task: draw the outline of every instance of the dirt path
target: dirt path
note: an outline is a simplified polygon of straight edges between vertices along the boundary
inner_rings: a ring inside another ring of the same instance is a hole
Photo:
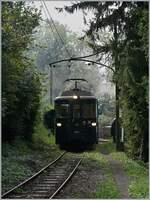
[[[115,160],[111,157],[106,149],[102,149],[101,153],[106,157],[109,163],[109,164],[112,169],[114,178],[114,181],[117,185],[120,191],[122,198],[122,199],[126,199],[129,198],[128,190],[129,182],[128,178],[125,173],[121,164],[119,161]]]
[[[110,155],[108,155],[107,158],[112,169],[114,176],[114,180],[117,184],[122,196],[122,198],[129,198],[128,189],[128,187],[129,183],[128,178],[125,173],[119,161],[115,160],[114,161]]]
[[[78,171],[77,172],[70,181],[64,189],[57,195],[57,199],[85,199],[93,199],[98,189],[97,186],[101,184],[102,184],[105,179],[105,173],[102,168],[100,164],[96,162],[93,158],[88,158],[87,156],[84,161],[79,167]],[[114,185],[117,185],[121,195],[121,199],[127,199],[129,198],[128,189],[129,182],[127,177],[120,162],[116,160],[113,159],[106,148],[101,148],[100,152],[102,153],[104,157],[108,160],[108,164],[112,170],[113,175]]]

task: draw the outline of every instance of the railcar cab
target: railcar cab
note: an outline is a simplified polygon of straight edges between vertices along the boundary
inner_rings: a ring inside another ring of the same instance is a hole
[[[82,90],[77,87],[77,83],[76,80],[81,80],[79,79],[72,79],[75,80],[75,88],[70,90],[64,91],[61,96],[57,97],[55,100],[55,121],[56,139],[56,143],[62,145],[73,144],[71,143],[80,144],[94,144],[98,142],[98,125],[97,114],[98,116],[97,109],[97,100],[91,93],[84,90]]]

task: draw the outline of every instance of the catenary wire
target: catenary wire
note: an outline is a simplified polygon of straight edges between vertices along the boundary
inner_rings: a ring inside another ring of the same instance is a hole
[[[69,51],[65,45],[65,43],[58,30],[57,29],[57,28],[54,21],[53,20],[52,16],[51,16],[46,4],[44,0],[43,0],[43,4],[44,4],[48,14],[54,27],[59,38],[62,43],[63,44],[66,51],[69,57],[72,57]]]
[[[56,40],[57,45],[59,46],[59,42],[57,38],[55,37],[55,33],[53,29],[52,25],[48,18],[48,16],[45,9],[44,8],[44,7],[45,6],[43,2],[43,9],[44,13],[47,18],[47,21],[46,21],[48,24],[52,32],[52,33]],[[45,21],[45,20],[44,19],[44,21]]]

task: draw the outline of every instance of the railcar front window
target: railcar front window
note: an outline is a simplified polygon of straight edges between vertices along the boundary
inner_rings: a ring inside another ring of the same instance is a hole
[[[69,116],[69,104],[60,104],[56,105],[56,118],[64,118]]]
[[[96,114],[96,107],[95,103],[91,102],[92,103],[88,102],[83,102],[82,107],[82,117],[85,118],[95,118]]]
[[[80,118],[80,105],[79,104],[75,104],[74,106],[73,104],[73,118]]]

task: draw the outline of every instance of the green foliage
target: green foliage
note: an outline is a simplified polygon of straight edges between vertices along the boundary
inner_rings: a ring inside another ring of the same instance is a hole
[[[8,187],[12,187],[13,182],[14,183],[17,184],[21,181],[24,180],[24,177],[28,176],[28,177],[32,175],[32,171],[26,165],[22,165],[22,161],[27,155],[31,153],[31,151],[25,141],[21,140],[21,138],[17,138],[14,142],[13,144],[5,143],[3,143],[2,148],[2,182],[4,185],[8,185]]]
[[[100,164],[102,168],[104,171],[105,176],[105,180],[104,180],[96,186],[97,190],[93,197],[93,198],[104,199],[104,198],[109,199],[117,199],[121,197],[120,191],[119,190],[116,184],[114,184],[113,174],[111,168],[110,168],[107,160],[103,158],[103,155],[101,158],[101,154],[100,156],[99,152],[97,156],[94,156],[94,158],[100,161]]]
[[[149,45],[148,30],[148,18],[149,14],[148,14],[149,12],[147,8],[145,7],[144,9],[140,8],[139,11],[139,16],[138,31],[140,38],[141,36],[142,49],[145,53],[146,59],[148,60]]]
[[[107,154],[114,152],[116,152],[116,144],[113,143],[112,140],[110,140],[106,142],[100,144],[98,149],[100,152],[104,149],[109,153]]]
[[[140,164],[136,161],[134,161],[128,158],[124,153],[115,152],[110,155],[112,155],[114,159],[120,160],[126,173],[131,181],[131,182],[129,186],[129,194],[130,198],[148,198],[149,187],[147,186],[149,185],[148,170],[143,164],[144,163],[140,163]]]
[[[43,112],[46,112],[50,110],[54,109],[54,105],[48,104],[49,105],[44,105]]]
[[[102,114],[99,118],[99,122],[101,127],[105,127],[106,126],[111,125],[112,119],[114,119],[110,116],[104,115]]]
[[[112,120],[114,119],[115,113],[115,104],[114,99],[107,94],[104,94],[99,100],[99,109],[100,109],[102,113],[99,117],[100,125],[102,127],[104,127],[108,125],[111,125]]]
[[[142,164],[144,163],[140,163],[140,164],[136,161],[130,159],[125,153],[119,152],[114,152],[116,153],[111,153],[112,156],[114,156],[112,157],[121,161],[126,172],[127,172],[128,176],[131,176],[135,178],[139,178],[140,175],[142,177],[148,175],[148,169],[146,169],[146,167]]]
[[[100,153],[100,149],[107,146],[109,149],[110,150],[111,150],[110,145],[113,142],[111,142],[108,144],[104,144],[103,147],[101,145],[97,145],[96,150],[92,152],[85,153],[85,157],[91,159],[91,162],[87,164],[89,165],[86,167],[91,167],[97,163],[98,167],[100,164],[101,169],[102,169],[105,176],[105,179],[101,182],[96,185],[96,192],[91,194],[89,194],[90,198],[109,198],[120,198],[121,196],[121,195],[117,186],[114,182],[112,170],[109,165],[108,162],[108,160],[101,154]],[[86,164],[85,162],[84,160],[84,164]]]
[[[16,139],[12,142],[14,143],[9,143],[7,142],[3,143],[2,148],[2,156],[7,158],[8,157],[12,157],[21,155],[23,156],[28,154],[29,152],[30,154],[29,146],[28,148],[29,143],[27,141],[23,141],[22,138],[18,137],[16,137]]]
[[[126,140],[126,147],[128,154],[135,158],[140,158],[141,160],[148,161],[148,100],[148,71],[147,52],[145,52],[146,46],[146,41],[144,44],[139,27],[139,25],[141,29],[141,16],[146,21],[147,17],[146,13],[147,9],[146,7],[142,8],[142,4],[131,14],[131,19],[138,18],[134,23],[133,28],[139,31],[133,32],[134,36],[133,40],[133,35],[129,36],[125,47],[122,56],[127,60],[121,59],[121,66],[119,75],[123,74],[121,80],[119,81],[121,89],[120,99],[121,105],[123,109],[123,115],[122,117],[126,135],[125,134]],[[148,33],[148,28],[146,31],[146,22],[144,27],[146,32]]]
[[[8,184],[11,185],[13,181],[14,182],[18,182],[19,184],[19,181],[23,180],[26,175],[27,173],[29,177],[31,174],[32,176],[32,174],[31,170],[26,168],[27,167],[22,165],[18,162],[16,162],[16,159],[9,160],[11,159],[9,158],[4,158],[6,159],[2,160],[2,180],[4,184]],[[10,179],[10,177],[13,177],[13,179]]]
[[[44,117],[42,118],[44,118],[43,123],[44,121],[44,126],[48,129],[50,129],[54,134],[54,129],[55,117],[55,113],[54,109],[52,110],[50,110],[44,113]]]
[[[35,128],[34,133],[32,137],[34,147],[37,149],[43,150],[49,148],[50,146],[55,149],[57,149],[57,146],[55,144],[55,137],[52,133],[48,133],[48,131],[44,126],[42,123],[38,123]]]
[[[31,47],[27,53],[29,57],[33,59],[35,64],[38,68],[42,75],[42,103],[41,101],[42,110],[45,110],[45,106],[49,104],[50,94],[50,88],[51,82],[53,86],[53,93],[52,91],[53,100],[57,96],[59,96],[63,89],[64,84],[63,83],[65,79],[72,78],[84,78],[88,80],[93,85],[97,88],[96,81],[99,81],[99,70],[97,66],[93,67],[93,66],[89,67],[83,62],[64,62],[58,63],[53,67],[49,70],[49,63],[64,59],[70,57],[70,56],[75,57],[81,56],[89,52],[89,48],[87,46],[86,42],[78,40],[78,36],[70,31],[67,27],[55,21],[55,25],[57,29],[64,41],[64,43],[58,40],[58,36],[55,30],[53,32],[50,30],[50,22],[44,21],[36,28],[37,32],[34,34],[35,42],[30,45]],[[53,84],[50,79],[50,71],[53,75]],[[70,55],[65,51],[66,47],[68,50]],[[91,78],[91,73],[94,78]]]
[[[38,129],[37,129],[38,134],[35,134],[35,138],[32,142],[28,142],[18,137],[12,143],[4,142],[2,145],[2,188],[5,192],[21,182],[28,178],[39,170],[52,160],[56,158],[60,153],[59,149],[57,148],[55,144],[55,140],[54,136],[52,136],[48,137],[46,129],[41,125]],[[44,136],[40,133],[43,132]],[[39,137],[38,133],[41,134]]]
[[[120,194],[118,189],[114,183],[114,181],[112,177],[110,176],[112,175],[107,175],[107,181],[100,183],[102,184],[98,187],[100,188],[98,192],[96,193],[95,198],[102,199],[106,198],[107,200],[107,198],[111,199],[115,199],[120,198],[121,195]]]
[[[148,169],[145,167],[143,162],[138,162],[130,159],[125,153],[121,152],[116,152],[115,145],[111,142],[113,141],[109,141],[109,142],[98,145],[97,144],[96,152],[100,152],[103,148],[104,149],[114,158],[112,159],[118,160],[120,161],[130,181],[131,181],[128,189],[130,198],[148,198],[148,187],[149,183],[148,174]],[[99,188],[101,188],[96,193],[96,198],[120,198],[120,195],[118,190],[116,187],[112,178],[112,172],[108,165],[108,161],[102,155],[98,153],[92,152],[93,153],[89,153],[85,156],[93,158],[95,160],[99,161],[101,166],[105,171],[106,178],[109,178],[104,181],[104,182],[100,184]]]
[[[140,179],[136,179],[138,180],[132,182],[129,188],[129,194],[130,198],[136,198],[140,199],[143,198],[147,199],[150,197],[148,196],[149,190],[149,186],[148,188],[149,183],[148,179],[147,179],[144,177],[140,177]]]
[[[94,10],[94,20],[91,20],[88,30],[87,29],[86,34],[91,40],[90,48],[91,46],[94,51],[106,53],[104,55],[111,55],[113,64],[111,66],[115,68],[115,72],[113,75],[113,80],[115,84],[117,83],[119,87],[119,103],[122,110],[122,120],[125,131],[125,144],[126,150],[133,158],[137,158],[148,162],[148,44],[149,46],[148,39],[148,2],[77,2],[70,6],[65,6],[65,10],[70,13],[72,13],[79,9],[80,10],[84,10],[85,18],[88,10]],[[111,36],[109,40],[102,45],[99,35],[99,33],[104,30],[109,31]],[[106,123],[106,119],[104,118],[104,123]]]
[[[36,119],[40,102],[40,79],[39,75],[34,68],[32,63],[29,59],[25,57],[25,52],[29,44],[32,40],[32,31],[39,23],[40,16],[40,12],[36,9],[29,6],[25,6],[25,2],[2,2],[2,100],[2,113],[2,129],[2,140],[12,140],[18,135],[25,137],[26,139],[30,139]]]

